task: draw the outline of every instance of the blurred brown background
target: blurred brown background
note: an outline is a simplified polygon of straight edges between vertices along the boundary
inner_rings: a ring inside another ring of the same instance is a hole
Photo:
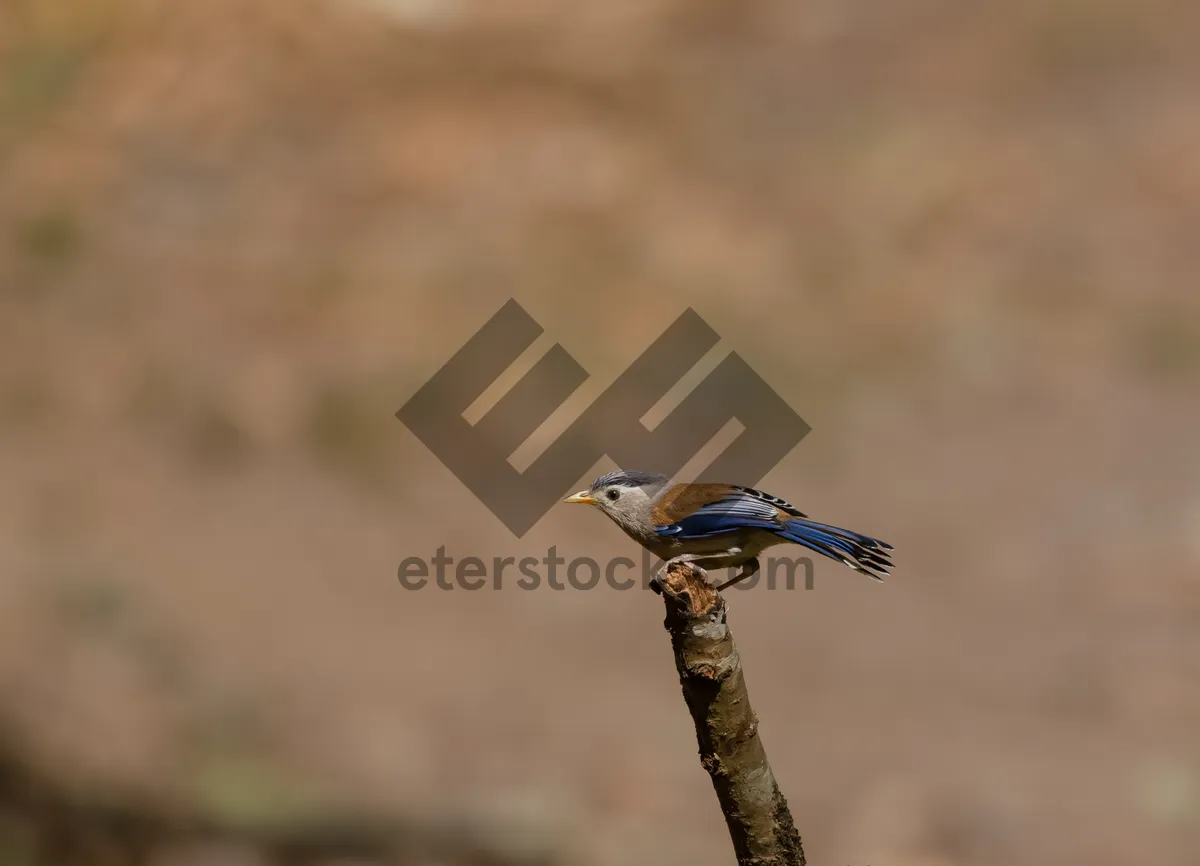
[[[894,542],[898,572],[882,586],[822,560],[813,592],[735,593],[730,611],[768,751],[815,865],[1194,864],[1200,861],[1200,243],[1200,6],[1180,0],[1018,0],[1012,3],[657,0],[241,0],[0,0],[0,707],[21,760],[70,789],[104,790],[238,819],[360,809],[430,826],[472,827],[513,856],[583,864],[729,864],[732,853],[678,690],[657,599],[643,592],[403,591],[394,577],[399,560],[446,546],[452,555],[630,554],[630,543],[598,515],[561,508],[517,541],[391,415],[507,298],[514,297],[591,372],[593,395],[691,305],[807,419],[814,431],[762,483],[811,514]],[[0,823],[0,862],[29,864],[27,817]]]

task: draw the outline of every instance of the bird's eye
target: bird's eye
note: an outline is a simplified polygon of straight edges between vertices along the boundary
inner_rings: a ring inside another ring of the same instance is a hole
[[[611,501],[614,501],[618,499],[620,495],[620,493],[617,489],[613,488],[614,489],[609,489],[606,493],[607,498]]]

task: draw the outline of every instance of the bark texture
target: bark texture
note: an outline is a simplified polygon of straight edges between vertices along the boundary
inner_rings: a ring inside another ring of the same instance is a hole
[[[758,731],[757,720],[751,708],[739,656],[726,621],[725,599],[685,562],[669,566],[660,582],[667,613],[664,625],[669,632],[684,696],[694,721],[702,766],[708,771],[726,821],[739,866],[806,866],[801,840],[784,798],[774,778]]]

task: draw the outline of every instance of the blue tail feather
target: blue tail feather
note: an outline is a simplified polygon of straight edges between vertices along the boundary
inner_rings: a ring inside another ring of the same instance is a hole
[[[891,550],[891,546],[877,539],[844,529],[803,519],[786,521],[780,536],[845,564],[878,580],[882,580],[892,566],[886,551]]]

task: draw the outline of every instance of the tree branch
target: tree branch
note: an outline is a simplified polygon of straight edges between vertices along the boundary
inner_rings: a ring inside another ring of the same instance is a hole
[[[686,563],[669,564],[659,581],[666,607],[665,626],[670,636],[684,697],[695,724],[702,766],[708,771],[726,821],[739,866],[806,866],[801,841],[785,800],[772,774],[749,700],[738,653],[727,624],[725,599]]]

